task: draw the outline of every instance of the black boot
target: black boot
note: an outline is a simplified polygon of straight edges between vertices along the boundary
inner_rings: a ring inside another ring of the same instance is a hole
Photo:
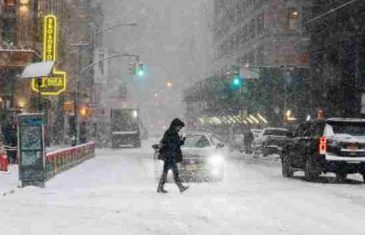
[[[157,191],[159,193],[168,193],[168,191],[162,188],[158,188]]]
[[[185,186],[181,185],[180,187],[179,185],[179,189],[180,193],[182,193],[190,187],[191,186]]]
[[[167,193],[169,192],[163,189],[165,188],[163,188],[166,181],[167,176],[168,175],[163,173],[161,177],[160,181],[158,185],[157,192],[160,193]]]

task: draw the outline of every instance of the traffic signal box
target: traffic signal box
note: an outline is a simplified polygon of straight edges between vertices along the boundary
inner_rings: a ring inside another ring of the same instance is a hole
[[[145,75],[144,66],[142,63],[139,63],[136,68],[135,72],[138,77],[143,77]]]
[[[240,74],[239,68],[233,68],[230,77],[230,82],[231,88],[232,90],[236,90],[242,88],[244,84],[244,80],[242,76]]]

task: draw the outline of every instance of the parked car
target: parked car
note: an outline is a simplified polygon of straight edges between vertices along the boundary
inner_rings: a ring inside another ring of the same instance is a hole
[[[183,155],[183,161],[178,164],[180,175],[183,181],[212,181],[210,180],[218,181],[223,180],[225,159],[227,155],[228,149],[220,140],[211,133],[199,132],[188,132],[185,136],[185,144],[181,147]],[[155,154],[156,179],[161,175],[163,162],[158,160]]]
[[[284,147],[281,155],[282,169],[282,173],[284,177],[292,177],[294,172],[301,170],[305,172],[305,179],[308,181],[314,181],[318,179],[321,173],[331,172],[336,174],[336,178],[340,181],[344,181],[348,174],[359,173],[365,178],[365,119],[335,118],[319,120],[302,123],[297,129],[293,135]]]
[[[262,152],[263,156],[268,156],[266,155],[277,153],[281,153],[282,149],[282,148],[285,144],[287,140],[287,133],[288,133],[287,129],[283,128],[265,128],[262,132],[254,141],[253,146],[255,154],[259,153],[257,152]]]
[[[263,130],[264,129],[251,129],[251,131],[254,135],[254,139],[256,139],[262,134]]]

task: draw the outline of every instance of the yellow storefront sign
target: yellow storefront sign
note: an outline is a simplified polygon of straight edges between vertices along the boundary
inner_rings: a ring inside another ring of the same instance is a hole
[[[48,95],[58,95],[66,90],[67,81],[67,77],[66,72],[54,69],[52,77],[48,77],[36,78],[32,79],[32,83],[31,86],[33,91],[39,92],[43,95],[47,96]],[[47,15],[44,20],[43,43],[43,61],[57,61],[57,20],[56,16],[52,15]]]

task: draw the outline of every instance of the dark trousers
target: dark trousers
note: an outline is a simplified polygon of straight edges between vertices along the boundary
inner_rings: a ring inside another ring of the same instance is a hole
[[[161,176],[158,188],[163,188],[164,184],[166,183],[168,171],[170,169],[172,169],[175,183],[176,183],[179,188],[183,187],[181,181],[179,177],[179,173],[176,162],[174,161],[165,161],[164,163],[162,176]]]
[[[17,161],[17,152],[12,150],[8,150],[10,151],[6,151],[9,163],[10,164],[15,164]]]

